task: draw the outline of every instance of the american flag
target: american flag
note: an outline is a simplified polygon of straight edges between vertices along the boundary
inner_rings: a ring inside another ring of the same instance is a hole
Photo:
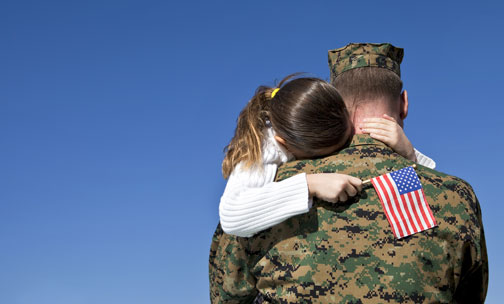
[[[370,179],[377,192],[393,232],[396,238],[402,238],[437,226],[436,221],[428,204],[421,184],[415,170],[411,167],[408,167],[392,172]]]

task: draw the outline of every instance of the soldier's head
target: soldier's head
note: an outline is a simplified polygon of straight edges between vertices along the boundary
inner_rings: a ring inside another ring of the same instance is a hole
[[[388,43],[377,44],[365,43],[352,43],[344,47],[329,51],[329,64],[331,72],[331,81],[343,98],[352,118],[355,123],[364,116],[388,114],[395,118],[401,126],[408,113],[408,105],[407,92],[402,90],[403,85],[400,76],[400,65],[404,52],[402,48],[398,48]],[[357,127],[355,132],[360,133]]]
[[[260,86],[253,97],[239,115],[234,136],[226,148],[226,155],[222,166],[224,178],[228,176],[238,163],[243,162],[245,167],[260,165],[262,161],[262,148],[267,129],[270,125],[274,131],[276,141],[288,150],[297,158],[309,158],[327,155],[344,146],[350,137],[352,132],[351,124],[347,109],[338,91],[330,84],[318,78],[295,78],[296,73],[283,79],[277,87]]]

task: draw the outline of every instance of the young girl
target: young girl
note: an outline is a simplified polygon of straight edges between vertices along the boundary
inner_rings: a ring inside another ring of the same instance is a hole
[[[335,88],[325,81],[315,78],[300,78],[289,80],[296,75],[290,75],[281,81],[277,88],[262,86],[257,89],[256,93],[239,115],[234,136],[227,148],[222,167],[223,174],[228,180],[219,208],[221,226],[226,233],[247,237],[277,224],[292,216],[308,212],[312,204],[312,197],[335,203],[339,201],[344,201],[361,191],[362,180],[351,176],[334,173],[310,174],[302,173],[279,182],[273,182],[278,166],[290,160],[312,158],[330,154],[344,147],[353,133],[348,113],[341,97]],[[391,147],[404,156],[412,155],[411,160],[417,160],[413,148],[400,127],[389,116],[379,120],[373,120],[374,125],[379,124],[382,128],[380,140],[388,144],[395,143]],[[415,151],[424,165],[428,165],[430,159]],[[367,130],[373,138],[373,130]]]

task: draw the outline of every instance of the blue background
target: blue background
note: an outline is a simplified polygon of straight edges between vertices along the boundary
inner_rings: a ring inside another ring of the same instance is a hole
[[[328,79],[327,50],[353,42],[390,42],[406,49],[402,69],[405,88],[409,91],[410,113],[404,129],[415,146],[437,161],[439,170],[462,177],[472,184],[481,202],[490,262],[490,284],[487,303],[499,303],[504,267],[502,237],[502,143],[504,19],[502,1],[236,1],[0,1],[0,303],[12,304],[149,303],[208,303],[207,261],[211,237],[218,222],[218,204],[225,182],[220,173],[223,149],[233,134],[236,117],[259,84],[272,84],[291,72],[302,71]]]

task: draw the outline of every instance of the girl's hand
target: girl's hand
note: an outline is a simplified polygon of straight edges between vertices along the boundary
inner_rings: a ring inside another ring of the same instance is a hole
[[[315,196],[322,200],[334,203],[346,201],[350,197],[354,196],[362,190],[362,181],[358,178],[347,175],[334,173],[322,173],[320,174],[307,174],[307,182],[310,196]]]
[[[402,156],[408,159],[416,162],[416,158],[414,149],[411,143],[406,136],[401,126],[393,118],[385,114],[384,113],[383,118],[365,118],[361,127],[363,133],[369,133],[372,138],[379,140],[385,143]]]

